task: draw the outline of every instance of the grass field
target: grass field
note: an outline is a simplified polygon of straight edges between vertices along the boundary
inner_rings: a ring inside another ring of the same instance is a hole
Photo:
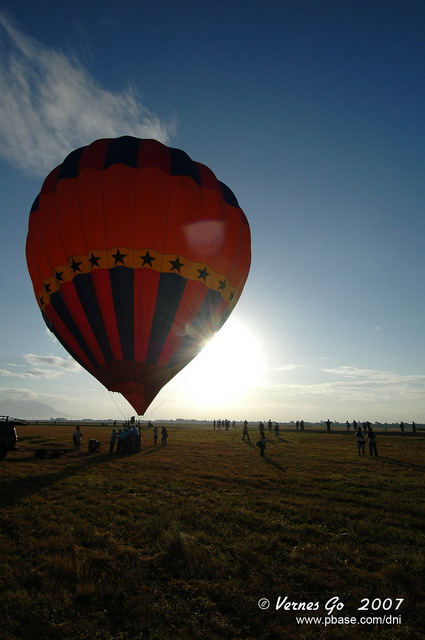
[[[224,431],[176,426],[169,429],[168,447],[154,446],[151,432],[143,432],[143,452],[131,455],[108,454],[106,446],[110,429],[84,426],[84,443],[80,453],[71,452],[58,459],[37,459],[29,452],[12,453],[0,463],[2,576],[0,638],[6,640],[110,640],[313,639],[367,638],[412,640],[425,638],[424,568],[424,481],[425,460],[423,435],[378,433],[378,458],[358,458],[353,434],[283,431],[278,441],[270,434],[264,459],[255,446],[258,430],[250,428],[252,445],[242,442],[240,428]],[[21,447],[32,447],[54,442],[70,444],[72,428],[29,426],[19,428]],[[296,615],[329,616],[324,606],[334,595],[346,606],[333,617],[369,617],[363,624],[297,624]],[[312,612],[275,607],[287,596],[286,603],[314,603]],[[87,442],[92,437],[106,441],[102,453],[87,454]],[[371,616],[401,616],[401,624],[376,624]],[[272,606],[262,611],[257,602],[267,597]],[[371,604],[392,606],[392,610],[371,610]],[[358,611],[359,606],[368,604],[370,609]],[[404,599],[396,612],[397,598]]]

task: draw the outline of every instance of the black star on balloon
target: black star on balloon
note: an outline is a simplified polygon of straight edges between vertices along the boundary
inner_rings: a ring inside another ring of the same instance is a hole
[[[219,281],[219,285],[218,290],[223,291],[226,287],[226,279],[222,280],[224,281]]]
[[[63,272],[59,272],[55,270],[55,278],[57,279],[58,283],[59,281],[63,281]]]
[[[198,279],[203,279],[205,283],[207,277],[210,275],[207,271],[206,267],[205,267],[201,270],[202,269],[197,269],[199,273]]]
[[[48,283],[44,283],[44,288],[47,293],[51,293],[51,285]]]
[[[44,305],[45,303],[44,298],[45,297],[41,296],[39,298],[41,304]]]
[[[230,302],[233,301],[234,295],[235,297],[235,292],[232,292],[229,297],[229,300]]]
[[[144,256],[140,256],[143,262],[143,266],[147,264],[148,266],[152,267],[152,263],[156,258],[150,255],[148,250],[146,253]]]
[[[180,262],[179,258],[178,256],[175,260],[171,260],[169,261],[172,266],[173,267],[169,270],[171,271],[176,270],[180,273],[180,270],[183,265],[184,267],[184,263]]]
[[[90,258],[88,259],[92,266],[92,267],[97,266],[95,267],[99,267],[99,261],[101,257],[102,256],[95,256],[92,251]]]
[[[123,254],[117,249],[116,253],[112,256],[115,260],[115,265],[119,263],[117,262],[121,262],[123,265],[124,263],[124,258],[125,258],[127,254]]]
[[[77,271],[81,271],[80,266],[83,263],[81,262],[76,262],[73,258],[71,265],[70,265],[75,275],[76,270]]]

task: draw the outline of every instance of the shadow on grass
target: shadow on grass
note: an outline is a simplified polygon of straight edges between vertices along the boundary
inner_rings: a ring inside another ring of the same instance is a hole
[[[285,471],[285,469],[281,464],[266,456],[265,455],[264,462],[267,464],[281,471]]]
[[[149,455],[154,453],[162,449],[163,447],[160,445],[152,445],[148,447],[150,448],[145,448],[145,450],[143,450],[144,455]]]
[[[377,456],[376,459],[383,462],[397,466],[405,468],[418,470],[421,471],[425,471],[425,466],[421,465],[414,464],[391,458],[381,456]],[[371,457],[373,456],[368,456]]]
[[[48,471],[33,474],[11,480],[5,480],[1,483],[0,492],[0,506],[10,506],[18,504],[22,500],[38,492],[43,489],[63,480],[82,471],[87,470],[94,466],[107,463],[112,464],[118,463],[125,458],[132,458],[135,454],[109,454],[111,453],[97,454],[81,454],[81,457],[75,458],[68,464],[57,471]],[[31,463],[38,466],[46,462],[54,463],[54,459],[48,458],[38,459],[34,457],[22,458],[14,458],[11,457],[7,464],[21,463]]]

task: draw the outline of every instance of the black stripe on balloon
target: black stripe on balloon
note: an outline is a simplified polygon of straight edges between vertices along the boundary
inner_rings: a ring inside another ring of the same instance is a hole
[[[221,294],[210,289],[197,314],[190,324],[190,326],[187,330],[187,334],[183,339],[179,346],[178,350],[167,364],[167,367],[173,367],[179,366],[179,369],[183,368],[205,345],[214,335],[228,317],[228,314],[221,314],[220,317],[215,318],[215,313],[221,304],[222,300]]]
[[[31,213],[39,209],[39,200],[40,196],[38,195],[36,199],[35,199],[31,208],[30,214]]]
[[[122,164],[130,167],[137,168],[138,155],[140,140],[130,136],[125,136],[111,140],[106,153],[104,167],[105,169],[115,164]]]
[[[111,347],[105,327],[90,273],[84,273],[76,276],[73,281],[83,308],[99,346],[107,362],[111,362],[113,358]]]
[[[134,270],[131,268],[118,266],[109,271],[113,300],[118,328],[124,360],[130,361],[134,360]]]
[[[230,205],[235,207],[239,207],[238,201],[237,201],[236,197],[230,188],[222,182],[218,181],[224,199],[226,203]]]
[[[182,297],[187,280],[179,275],[174,273],[162,273],[160,277],[157,293],[157,298],[146,360],[147,364],[156,364],[163,348],[172,325]]]
[[[100,366],[92,353],[78,327],[63,300],[59,291],[50,295],[50,302],[52,306],[85,354],[95,368]],[[68,346],[64,347],[68,350]]]
[[[58,179],[69,178],[75,178],[78,176],[79,164],[81,156],[86,147],[82,147],[75,150],[68,155],[62,163],[58,177]]]
[[[198,167],[185,152],[179,149],[170,148],[171,168],[170,174],[175,176],[182,175],[188,176],[194,179],[200,187],[201,185],[201,179]]]
[[[43,318],[49,330],[51,331],[58,341],[71,356],[77,363],[85,369],[87,369],[85,365],[73,351],[65,342],[60,335],[55,329],[49,319],[43,311],[42,313]]]

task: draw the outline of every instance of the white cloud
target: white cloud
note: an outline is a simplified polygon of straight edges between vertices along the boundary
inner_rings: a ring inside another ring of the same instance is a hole
[[[65,358],[58,356],[49,355],[47,356],[43,356],[32,354],[25,354],[24,357],[26,361],[33,365],[44,367],[53,367],[58,368],[63,371],[82,371],[81,367],[73,358],[69,357]]]
[[[292,371],[296,369],[305,368],[308,366],[306,365],[292,364],[288,364],[276,366],[277,367],[273,367],[273,370],[278,371]]]
[[[364,369],[348,366],[343,366],[335,368],[323,368],[321,371],[343,377],[347,378],[362,379],[362,383],[381,385],[389,386],[387,385],[414,384],[425,384],[425,374],[400,374],[395,372],[382,370]]]
[[[8,365],[13,370],[4,368],[0,369],[0,376],[7,377],[11,377],[21,379],[55,379],[66,373],[70,373],[77,372],[82,370],[81,366],[74,360],[70,357],[66,358],[50,355],[46,356],[42,356],[34,354],[25,354],[24,358],[30,366],[26,371],[18,371],[17,368],[23,365],[9,363]]]
[[[50,49],[20,32],[5,15],[0,14],[0,35],[4,42],[1,53],[0,78],[1,97],[0,106],[0,153],[7,160],[18,167],[42,176],[63,161],[64,157],[74,149],[85,145],[98,138],[126,135],[154,138],[166,143],[174,128],[173,122],[163,122],[140,103],[132,86],[121,92],[113,92],[103,89],[76,58],[72,59],[61,52]]]
[[[54,379],[59,377],[63,373],[60,371],[48,369],[39,369],[33,368],[21,373],[16,371],[12,371],[5,369],[0,369],[0,376],[8,377],[12,377],[22,379],[29,379],[27,378],[38,379],[42,378],[45,379]]]
[[[299,380],[295,383],[284,383],[267,385],[264,390],[275,394],[279,394],[287,400],[291,398],[332,398],[332,403],[339,403],[348,402],[358,404],[373,402],[377,402],[391,405],[415,403],[419,406],[425,406],[425,374],[403,374],[391,371],[358,368],[350,366],[342,366],[334,368],[321,368],[315,372],[315,380]],[[306,371],[306,376],[311,377],[312,370]],[[324,380],[317,379],[321,374]]]
[[[17,400],[36,400],[40,395],[36,392],[26,388],[6,387],[0,387],[0,393],[5,395],[8,399]]]

